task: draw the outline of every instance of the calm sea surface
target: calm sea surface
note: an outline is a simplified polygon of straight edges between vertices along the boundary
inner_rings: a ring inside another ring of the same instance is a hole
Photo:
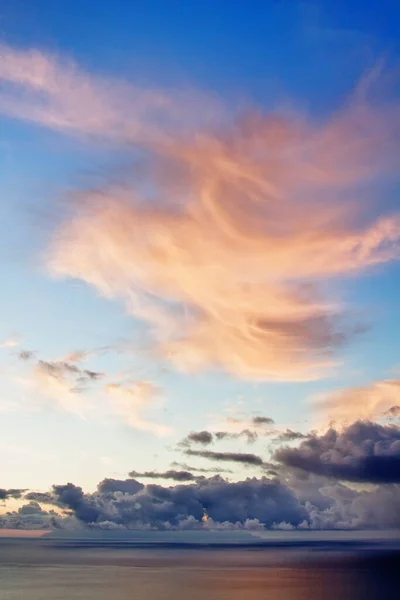
[[[0,600],[209,600],[312,600],[316,599],[329,600],[388,600],[400,598],[400,553],[393,549],[320,545],[292,547],[233,547],[228,548],[174,547],[139,547],[130,543],[99,543],[34,540],[14,540],[0,539]]]

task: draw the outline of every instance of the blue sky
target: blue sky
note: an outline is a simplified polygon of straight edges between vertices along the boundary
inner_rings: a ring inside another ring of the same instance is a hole
[[[125,158],[122,150],[65,136],[37,124],[1,115],[0,228],[0,276],[2,281],[0,343],[18,336],[18,345],[0,348],[3,377],[0,435],[2,451],[12,458],[0,468],[2,486],[48,488],[52,483],[71,479],[90,490],[104,476],[124,477],[129,470],[165,470],[172,460],[180,460],[174,445],[191,430],[203,429],[232,413],[243,419],[256,414],[271,416],[279,427],[306,430],[314,418],[309,406],[310,398],[334,390],[371,385],[376,381],[393,378],[399,365],[398,264],[393,260],[353,276],[326,281],[334,296],[356,312],[356,319],[369,324],[369,328],[336,353],[340,364],[329,375],[312,382],[256,380],[242,378],[211,365],[197,373],[183,374],[141,350],[144,324],[129,315],[121,299],[107,299],[83,281],[53,279],[43,263],[48,244],[60,219],[56,206],[72,190],[80,188]],[[121,79],[145,88],[172,89],[183,87],[199,90],[227,105],[257,106],[262,112],[277,106],[301,108],[318,122],[343,105],[357,82],[384,55],[389,66],[397,64],[400,51],[398,37],[400,14],[397,2],[328,2],[197,1],[95,2],[90,0],[52,1],[5,0],[0,11],[0,39],[6,45],[24,52],[34,48],[48,55],[72,59],[91,75]],[[59,409],[50,399],[41,403],[41,391],[29,387],[30,368],[14,355],[23,348],[37,352],[37,358],[53,362],[76,350],[97,348],[110,345],[119,349],[91,357],[87,366],[101,372],[124,373],[124,378],[150,380],[162,389],[163,404],[152,409],[152,417],[172,429],[166,438],[138,429],[98,409],[82,418]],[[379,188],[378,214],[398,210],[398,183],[392,180]],[[266,440],[258,442],[260,452],[265,451]],[[11,400],[16,409],[7,408]]]

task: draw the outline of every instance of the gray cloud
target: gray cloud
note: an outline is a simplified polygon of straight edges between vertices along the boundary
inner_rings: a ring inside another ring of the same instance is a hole
[[[274,459],[289,468],[295,468],[326,477],[350,481],[376,483],[400,483],[400,428],[394,425],[380,425],[376,423],[359,421],[352,424],[341,432],[331,429],[323,435],[311,434],[302,442],[298,448],[281,448],[275,452]]]
[[[141,490],[144,486],[139,482],[132,478],[124,480],[119,480],[107,478],[98,484],[98,491],[105,494],[109,493],[120,492],[125,493],[134,494]],[[130,478],[134,476],[130,474]]]
[[[217,452],[206,450],[197,450],[187,449],[184,453],[190,456],[195,456],[204,458],[215,461],[225,462],[234,462],[238,463],[251,465],[256,466],[263,466],[264,462],[262,458],[254,454],[249,453],[231,452]]]
[[[257,416],[251,419],[255,427],[256,426],[271,425],[275,424],[275,421],[271,418],[269,417]]]
[[[178,482],[182,482],[195,481],[204,477],[202,476],[196,475],[189,471],[185,470],[170,470],[163,472],[159,472],[151,471],[139,472],[133,471],[129,473],[129,477],[135,477],[153,479],[170,479]]]
[[[93,494],[83,494],[82,490],[72,484],[54,487],[55,502],[72,511],[77,519],[86,525],[102,527],[102,523],[112,523],[113,527],[120,526],[131,528],[183,528],[204,527],[204,516],[218,523],[244,524],[249,520],[257,519],[260,523],[268,527],[285,520],[295,526],[307,518],[307,512],[287,486],[276,480],[260,479],[247,479],[246,481],[231,483],[218,476],[209,479],[203,478],[187,485],[177,485],[173,487],[165,487],[153,484],[148,485],[135,494],[124,494],[117,492],[104,494],[98,490]]]
[[[397,405],[393,406],[383,413],[384,415],[390,418],[395,418],[400,417],[400,405]]]
[[[218,474],[222,473],[233,473],[233,471],[224,467],[224,468],[219,467],[205,468],[196,467],[182,462],[173,461],[171,464],[171,467],[178,467],[178,468],[186,471],[211,474],[210,473]]]
[[[48,503],[52,504],[54,502],[54,498],[50,493],[44,492],[46,493],[31,491],[33,492],[29,492],[24,495],[24,499],[27,500],[34,501],[38,503]]]
[[[98,520],[102,513],[101,508],[97,506],[94,502],[90,500],[90,496],[84,495],[82,488],[70,483],[63,485],[54,485],[53,490],[54,496],[60,505],[64,506],[72,510],[76,517],[81,521],[88,523],[94,522]]]
[[[0,529],[26,529],[30,530],[53,529],[63,525],[62,524],[63,519],[53,510],[48,511],[44,511],[37,502],[32,501],[23,505],[15,511],[10,511],[0,516]],[[66,519],[64,519],[64,527],[66,524]]]
[[[238,439],[244,436],[247,440],[247,443],[254,443],[258,438],[258,433],[255,431],[249,429],[245,429],[240,432],[235,433],[224,431],[219,431],[215,433],[215,437],[217,440],[230,439]]]
[[[27,491],[26,489],[12,489],[14,488],[8,489],[0,488],[0,500],[5,500],[11,498],[17,499],[22,497],[23,493]]]
[[[274,441],[282,442],[286,442],[295,441],[301,439],[306,439],[308,436],[305,434],[288,429],[285,429],[287,430],[283,432],[278,435],[274,438]]]
[[[259,435],[272,435],[273,432],[264,429],[265,426],[274,424],[273,418],[258,416],[247,420],[241,421],[240,419],[230,418],[228,419],[228,423],[232,424],[233,423],[239,425],[243,422],[243,429],[240,431],[227,431],[223,430],[215,432],[214,434],[206,430],[195,432],[193,431],[182,440],[179,445],[183,447],[188,447],[192,444],[199,444],[205,446],[211,445],[214,441],[218,441],[226,439],[236,439],[245,438],[248,444],[253,443],[258,439]]]
[[[213,437],[212,433],[204,430],[199,432],[190,432],[186,438],[182,442],[183,445],[192,443],[199,444],[204,446],[209,445],[213,442]]]
[[[21,360],[26,362],[27,361],[31,360],[35,356],[35,352],[29,350],[25,350],[23,349],[17,353],[17,357]]]

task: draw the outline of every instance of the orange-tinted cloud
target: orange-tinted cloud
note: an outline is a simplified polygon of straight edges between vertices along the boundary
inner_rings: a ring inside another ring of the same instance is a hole
[[[71,61],[62,60],[54,56],[46,55],[36,50],[22,51],[2,44],[0,48],[0,78],[2,85],[0,96],[0,111],[14,117],[38,123],[50,128],[76,135],[103,137],[110,141],[130,143],[134,140],[141,143],[160,141],[169,129],[175,130],[184,124],[213,119],[218,107],[216,100],[188,91],[169,93],[161,90],[129,85],[122,82],[89,75],[79,68]],[[196,110],[198,117],[193,117]]]
[[[133,88],[120,84],[99,83],[76,70],[63,68],[39,54],[10,53],[0,72],[4,78],[32,92],[45,93],[48,103],[39,115],[34,113],[39,104],[25,104],[19,115],[54,127],[113,138],[114,142],[145,148],[147,160],[140,180],[83,195],[55,236],[47,259],[54,275],[79,278],[95,286],[103,295],[123,299],[130,313],[148,323],[157,354],[185,371],[216,367],[245,379],[306,380],[321,377],[334,364],[332,353],[349,335],[340,328],[340,306],[323,292],[321,283],[329,278],[354,275],[364,269],[399,257],[400,241],[400,215],[374,215],[366,185],[396,170],[399,153],[399,108],[387,102],[383,108],[368,104],[362,87],[346,107],[324,122],[272,113],[258,114],[213,128],[202,126],[208,119],[199,117],[199,102],[177,104],[175,98],[141,90],[133,103]],[[2,98],[0,107],[12,114]]]
[[[391,411],[395,417],[396,410],[390,410],[396,408],[400,403],[400,380],[392,379],[388,380],[378,381],[368,386],[356,387],[329,394],[318,400],[314,405],[318,412],[323,416],[325,424],[331,422],[338,424],[350,424],[357,420],[373,420],[380,419],[384,417],[390,417]]]

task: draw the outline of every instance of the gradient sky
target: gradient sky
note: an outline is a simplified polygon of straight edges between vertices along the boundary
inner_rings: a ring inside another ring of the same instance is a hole
[[[130,157],[121,146],[55,131],[30,114],[15,119],[9,107],[1,114],[0,165],[0,353],[2,380],[0,411],[1,487],[47,489],[52,483],[72,480],[90,491],[102,477],[124,478],[130,470],[167,470],[172,461],[182,459],[175,446],[189,431],[217,427],[229,416],[246,420],[259,414],[273,418],[278,428],[305,431],[330,417],[315,410],[312,403],[332,393],[361,386],[373,389],[377,382],[399,378],[400,322],[398,317],[400,269],[398,259],[398,180],[380,173],[367,188],[362,176],[355,201],[363,208],[357,227],[387,216],[392,220],[392,238],[381,243],[397,245],[388,259],[367,268],[322,279],[323,295],[347,307],[351,314],[345,324],[348,331],[358,322],[363,330],[334,352],[335,365],[328,372],[301,382],[288,375],[255,377],[209,362],[196,372],[183,373],[147,350],[146,326],[140,318],[131,316],[121,297],[110,299],[82,278],[54,278],[46,263],[51,239],[63,220],[64,201],[71,191],[96,186],[101,177],[115,177],[121,165],[129,165]],[[89,76],[120,80],[143,89],[194,90],[193,107],[178,99],[173,109],[186,115],[189,127],[202,119],[202,109],[224,106],[222,122],[240,106],[268,112],[277,107],[288,114],[307,113],[309,121],[319,124],[343,107],[359,82],[384,59],[389,73],[387,97],[394,93],[393,72],[398,70],[400,10],[395,0],[318,2],[274,1],[158,1],[109,3],[105,1],[3,0],[0,9],[0,40],[6,49],[1,55],[16,69],[14,50],[25,60],[32,48],[59,61],[72,60]],[[104,378],[80,392],[71,391],[64,405],[38,372],[38,359],[53,363],[76,351],[90,351],[104,347],[108,350],[94,353],[76,367],[105,373]],[[151,404],[131,419],[105,400],[104,387],[110,384],[136,386],[139,381],[160,388]],[[220,444],[226,450],[238,450],[237,441]],[[22,351],[36,352],[28,361],[17,355]],[[265,451],[266,440],[257,441],[258,452]],[[241,477],[245,471],[236,467],[234,476]],[[158,423],[165,431],[142,423]],[[377,119],[377,129],[386,125]],[[207,464],[197,459],[198,467]]]

